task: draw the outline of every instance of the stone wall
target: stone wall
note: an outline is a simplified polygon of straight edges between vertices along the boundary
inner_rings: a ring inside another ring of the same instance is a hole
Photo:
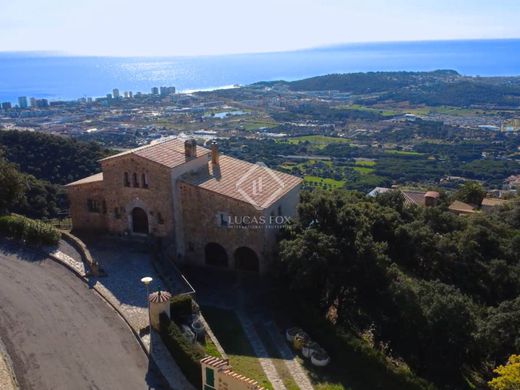
[[[199,265],[205,265],[205,246],[209,243],[216,243],[222,246],[226,251],[228,259],[228,267],[234,269],[235,265],[234,253],[239,247],[247,247],[253,250],[260,260],[260,273],[267,269],[267,261],[270,257],[270,248],[265,247],[265,231],[261,228],[235,226],[234,222],[222,227],[221,218],[225,221],[246,216],[250,218],[258,218],[264,214],[248,203],[205,190],[193,185],[180,181],[178,184],[181,198],[182,216],[184,227],[184,240],[185,251],[183,255],[183,261]]]
[[[74,186],[67,187],[67,191],[69,199],[70,209],[70,214],[73,226],[73,230],[80,231],[106,231],[106,221],[107,215],[103,206],[104,197],[103,182],[99,181],[97,182],[86,183]],[[89,202],[95,202],[95,204],[91,203],[91,206],[98,206],[98,211],[89,210]]]
[[[174,238],[174,218],[171,185],[170,169],[161,165],[137,156],[129,154],[115,159],[106,160],[102,162],[104,181],[104,191],[107,207],[107,227],[109,231],[115,233],[132,232],[132,210],[137,207],[144,210],[148,218],[149,232],[155,236]],[[129,186],[125,186],[125,172],[128,173]],[[148,188],[143,187],[143,173],[145,175]],[[134,186],[134,172],[137,176],[138,187]]]

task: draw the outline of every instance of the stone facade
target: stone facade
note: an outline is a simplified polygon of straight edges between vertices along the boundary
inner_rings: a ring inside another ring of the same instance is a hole
[[[75,230],[106,232],[113,234],[162,237],[167,247],[172,248],[174,257],[177,261],[201,265],[210,265],[263,272],[267,269],[275,242],[276,234],[288,217],[295,217],[301,179],[277,171],[275,180],[270,178],[271,172],[259,179],[260,193],[264,187],[275,194],[271,197],[265,196],[258,198],[264,202],[262,208],[254,204],[254,200],[243,196],[236,189],[236,183],[245,170],[255,168],[253,164],[218,155],[218,147],[214,144],[211,151],[198,146],[191,140],[185,142],[173,139],[126,152],[101,160],[102,173],[71,183],[67,186],[70,203],[70,213]],[[275,192],[277,184],[283,187]]]

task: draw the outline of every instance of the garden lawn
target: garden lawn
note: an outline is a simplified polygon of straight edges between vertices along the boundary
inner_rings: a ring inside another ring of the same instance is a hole
[[[231,365],[234,371],[257,381],[259,384],[267,389],[272,389],[272,386],[268,380],[244,332],[237,316],[233,311],[209,307],[202,307],[201,310],[206,320],[228,356]]]

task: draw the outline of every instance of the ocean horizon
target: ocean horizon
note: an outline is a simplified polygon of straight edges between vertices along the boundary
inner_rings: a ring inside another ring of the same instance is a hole
[[[179,92],[215,89],[250,84],[261,81],[285,80],[289,81],[326,74],[377,71],[428,71],[440,69],[451,69],[468,76],[520,76],[520,39],[503,39],[499,40],[474,40],[362,43],[339,45],[283,52],[184,57],[121,57],[71,56],[39,52],[0,52],[0,102],[9,101],[16,104],[18,96],[45,98],[52,100],[73,100],[83,97],[99,97],[111,93],[113,88],[119,88],[121,95],[125,91],[149,93],[152,87],[175,86]]]

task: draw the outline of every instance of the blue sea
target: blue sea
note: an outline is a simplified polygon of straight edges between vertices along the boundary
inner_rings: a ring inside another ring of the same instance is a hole
[[[54,100],[104,96],[115,87],[121,91],[148,92],[152,86],[174,86],[180,91],[209,89],[272,80],[294,80],[323,74],[368,71],[425,71],[439,69],[453,69],[465,75],[495,76],[520,75],[520,39],[505,40],[438,41],[387,43],[352,44],[286,52],[213,56],[185,57],[96,57],[70,56],[30,53],[0,53],[0,101],[16,101],[18,96],[45,98]]]

